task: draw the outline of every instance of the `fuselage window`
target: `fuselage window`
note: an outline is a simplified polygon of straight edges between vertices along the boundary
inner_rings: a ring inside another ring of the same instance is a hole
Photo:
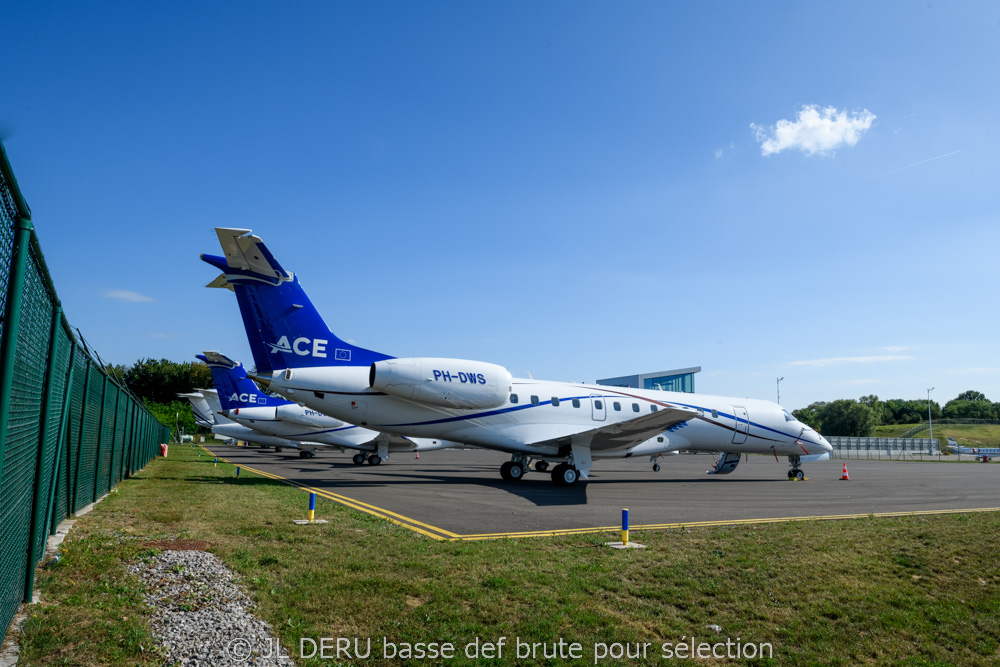
[[[581,404],[579,399],[572,399],[572,406],[575,408],[580,408]]]
[[[632,406],[633,412],[638,413],[640,410],[639,406],[637,403],[633,403]]]
[[[516,394],[511,394],[510,397],[510,401],[513,405],[514,404],[518,403],[518,395]]]
[[[718,411],[715,409],[714,408],[711,412],[713,418],[718,418]]]
[[[620,403],[616,401],[617,402],[613,402],[613,407],[615,411],[620,411],[621,409],[621,405]]]
[[[538,396],[532,394],[530,398],[532,405],[539,405],[539,400]]]
[[[552,397],[551,404],[554,407],[558,407],[560,403],[560,399],[557,397]]]
[[[651,412],[653,412],[654,413],[658,411],[658,406],[654,405],[652,405],[650,406]]]
[[[603,408],[603,402],[600,400],[596,400],[595,399],[594,404],[595,409],[600,410],[604,409]]]

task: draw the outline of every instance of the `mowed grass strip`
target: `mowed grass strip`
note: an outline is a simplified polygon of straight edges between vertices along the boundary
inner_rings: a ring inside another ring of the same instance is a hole
[[[662,642],[736,640],[773,645],[774,660],[691,661],[700,664],[856,665],[860,664],[993,665],[1000,659],[1000,514],[993,513],[697,528],[632,533],[632,539],[650,546],[643,551],[615,551],[599,546],[618,534],[462,542],[435,541],[385,520],[319,499],[316,514],[331,523],[297,527],[291,520],[306,516],[308,494],[280,482],[244,472],[238,480],[232,467],[184,446],[171,448],[170,459],[158,459],[76,524],[59,565],[38,571],[44,603],[32,607],[21,638],[24,665],[73,664],[90,665],[163,664],[154,652],[139,580],[125,571],[125,562],[150,555],[142,541],[167,538],[202,539],[242,577],[242,583],[258,603],[258,614],[274,626],[294,658],[301,638],[372,638],[372,656],[365,660],[301,660],[299,664],[437,664],[437,660],[381,660],[382,637],[394,642],[453,642],[459,655],[447,664],[472,664],[462,652],[467,642],[508,639],[500,664],[594,664],[594,643],[651,642],[646,660],[606,661],[602,664],[659,663]],[[582,660],[517,660],[512,645],[519,639],[528,643],[579,642],[584,648]]]
[[[995,447],[1000,446],[1000,425],[994,424],[939,424],[935,422],[933,426],[934,438],[939,439],[942,445],[946,445],[949,437],[955,439],[961,446],[976,447]],[[886,425],[876,427],[872,437],[897,437],[902,433],[914,428],[913,424],[906,425]],[[928,426],[924,423],[924,430],[907,437],[918,438],[928,438],[930,434]]]

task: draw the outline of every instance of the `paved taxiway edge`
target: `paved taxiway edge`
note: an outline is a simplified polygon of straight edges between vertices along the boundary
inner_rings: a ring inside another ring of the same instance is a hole
[[[549,530],[472,534],[458,534],[371,504],[342,495],[302,484],[284,477],[242,464],[236,464],[223,457],[219,457],[204,445],[199,445],[202,450],[224,462],[239,466],[248,471],[299,488],[356,510],[385,519],[402,527],[439,541],[471,541],[588,534],[615,532],[620,530],[620,526],[602,526]],[[992,512],[1000,512],[1000,507],[974,508],[823,515],[787,517],[759,518],[632,525],[629,530],[638,531],[668,530],[695,527],[710,527],[799,522],[937,515]]]

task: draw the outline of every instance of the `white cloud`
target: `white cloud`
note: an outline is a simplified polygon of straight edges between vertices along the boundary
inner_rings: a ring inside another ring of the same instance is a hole
[[[730,142],[727,148],[717,148],[714,152],[714,156],[716,160],[720,160],[724,158],[729,157],[735,149],[735,144],[732,142]]]
[[[904,351],[910,349],[909,346],[886,346],[882,348],[882,349],[888,352],[899,352]]]
[[[108,298],[130,302],[155,302],[157,299],[129,290],[108,290],[102,295]]]
[[[847,364],[859,364],[883,362],[912,360],[914,358],[909,355],[873,355],[871,356],[847,357],[841,357],[795,361],[788,364],[790,366],[803,367],[824,367],[837,366]]]
[[[771,127],[750,123],[755,137],[761,144],[762,155],[767,156],[788,149],[798,149],[809,155],[817,154],[827,154],[842,146],[854,146],[872,125],[877,117],[867,109],[851,113],[831,107],[820,108],[816,105],[806,105],[797,113],[795,122],[783,118]]]

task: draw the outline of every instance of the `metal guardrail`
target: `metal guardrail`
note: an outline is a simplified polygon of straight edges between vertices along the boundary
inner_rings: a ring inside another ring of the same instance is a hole
[[[160,443],[168,441],[169,429],[158,422],[137,398],[107,374],[74,333],[64,315],[34,229],[30,211],[18,187],[4,148],[0,143],[0,546],[0,642],[21,603],[32,598],[35,567],[43,556],[46,538],[64,518],[98,499],[155,457]]]
[[[834,449],[832,456],[836,458],[849,458],[862,459],[867,458],[890,459],[901,459],[931,457],[938,457],[942,455],[939,439],[894,437],[889,438],[825,436]]]

